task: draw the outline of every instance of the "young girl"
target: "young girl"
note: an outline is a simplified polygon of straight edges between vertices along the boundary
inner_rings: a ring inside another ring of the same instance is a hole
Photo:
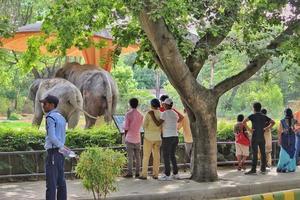
[[[234,127],[235,141],[236,152],[236,156],[238,161],[238,168],[236,168],[240,171],[241,169],[245,170],[246,169],[245,165],[245,162],[247,158],[249,155],[249,150],[250,142],[246,129],[243,124],[244,116],[240,114],[237,118],[237,122]]]

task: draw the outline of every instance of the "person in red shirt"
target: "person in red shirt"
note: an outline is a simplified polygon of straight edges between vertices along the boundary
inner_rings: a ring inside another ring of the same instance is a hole
[[[166,99],[170,97],[167,95],[162,95],[160,98],[161,105],[160,108],[160,112],[164,112],[165,110],[164,105],[163,107],[163,103],[165,100]]]

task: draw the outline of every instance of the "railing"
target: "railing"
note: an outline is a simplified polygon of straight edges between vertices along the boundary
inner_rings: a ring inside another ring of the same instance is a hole
[[[0,171],[1,173],[1,166],[5,165],[9,167],[8,173],[2,174],[0,173],[0,179],[5,180],[12,180],[15,178],[23,178],[34,177],[37,179],[40,177],[46,176],[43,169],[43,161],[46,154],[46,150],[38,150],[36,151],[24,151],[4,152],[0,152]],[[30,173],[19,173],[13,171],[13,166],[16,165],[15,158],[17,156],[21,157],[21,160],[24,159],[24,156],[30,156],[34,161],[33,166],[34,164],[34,170],[30,170],[29,169]],[[74,168],[76,164],[76,161],[72,159],[67,160],[67,168],[65,172],[66,175],[74,175]],[[272,141],[272,159],[274,164],[278,159],[278,148],[277,141]],[[226,165],[230,164],[234,165],[238,161],[234,160],[218,161],[218,165]],[[234,145],[234,142],[217,142],[217,146],[224,145]],[[125,146],[119,146],[115,147],[106,147],[111,148],[115,150],[125,150]],[[177,165],[186,167],[189,164],[184,161],[187,159],[180,159],[183,161]],[[71,149],[75,152],[79,154],[79,153],[85,150],[84,148],[79,148],[75,149]],[[182,149],[184,148],[184,144],[179,144],[179,148]],[[247,160],[248,164],[252,160]],[[229,148],[233,148],[232,146]]]

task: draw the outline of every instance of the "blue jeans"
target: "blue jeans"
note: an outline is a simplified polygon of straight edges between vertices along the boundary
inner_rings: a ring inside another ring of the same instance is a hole
[[[296,135],[296,141],[295,146],[296,150],[295,154],[296,162],[297,164],[300,160],[299,158],[300,148],[300,132],[297,132]]]
[[[64,157],[60,152],[59,154],[58,149],[48,149],[47,151],[46,164],[45,162],[46,170],[45,168],[46,174],[46,200],[66,200],[67,198],[67,192],[65,179],[64,174]]]

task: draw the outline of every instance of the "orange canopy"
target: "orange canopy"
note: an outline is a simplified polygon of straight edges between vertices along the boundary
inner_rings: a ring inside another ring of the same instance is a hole
[[[76,47],[72,47],[67,50],[67,56],[80,56],[84,58],[86,64],[92,64],[100,66],[105,70],[110,71],[112,67],[112,53],[116,47],[113,43],[113,39],[108,30],[104,29],[101,32],[95,33],[92,39],[96,42],[98,42],[101,40],[106,40],[106,46],[102,48],[98,48],[92,47],[86,49],[80,50]],[[37,23],[24,26],[20,27],[16,33],[13,38],[0,38],[0,41],[2,44],[1,48],[12,50],[19,52],[24,52],[27,48],[27,40],[32,36],[38,36],[42,34],[41,29],[42,22],[37,22]],[[132,45],[126,48],[122,48],[122,53],[129,53],[134,52],[138,50],[138,45]],[[44,53],[48,53],[45,47],[42,47],[41,50]]]

